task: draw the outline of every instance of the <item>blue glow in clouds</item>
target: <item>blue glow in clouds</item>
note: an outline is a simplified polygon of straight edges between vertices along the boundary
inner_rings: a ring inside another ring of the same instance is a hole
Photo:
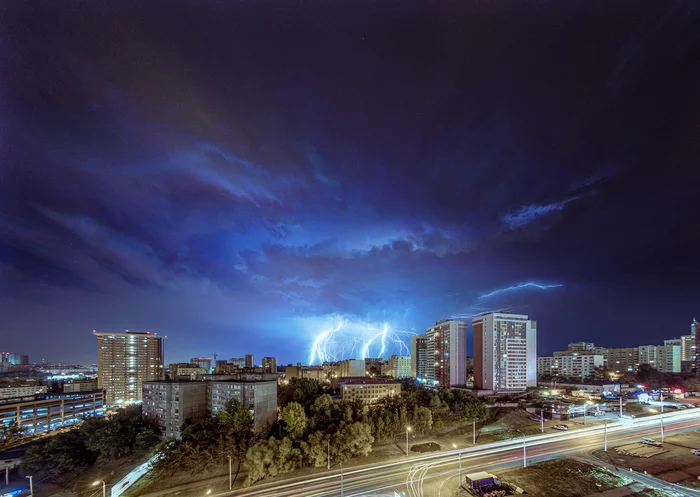
[[[310,350],[309,364],[317,364],[327,361],[336,361],[349,358],[363,359],[370,357],[385,357],[393,354],[404,355],[411,354],[406,343],[414,332],[393,330],[388,323],[379,323],[363,322],[351,317],[331,316],[322,320],[323,329],[316,335]]]
[[[498,289],[488,293],[480,295],[478,298],[483,299],[491,297],[501,293],[516,291],[528,288],[536,288],[542,290],[547,290],[555,288],[563,287],[563,284],[540,284],[533,282],[527,282],[514,285],[506,288]]]

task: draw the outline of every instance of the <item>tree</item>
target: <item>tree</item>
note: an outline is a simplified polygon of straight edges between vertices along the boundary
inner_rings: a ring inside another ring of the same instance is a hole
[[[643,364],[639,366],[639,367],[635,375],[636,381],[641,384],[643,384],[648,388],[657,388],[662,385],[663,379],[663,374],[649,364]]]
[[[302,449],[309,464],[315,467],[322,467],[327,464],[328,452],[328,442],[331,437],[320,431],[315,431],[308,437],[307,441],[302,443]]]
[[[333,454],[336,460],[342,462],[356,455],[366,456],[371,452],[372,448],[371,444],[374,442],[374,438],[371,434],[371,426],[360,422],[350,424],[344,424],[333,437],[331,444],[334,450]]]
[[[37,480],[47,479],[54,482],[63,483],[69,482],[79,474],[90,467],[96,462],[98,454],[90,450],[86,445],[86,437],[79,429],[54,435],[47,444],[31,447],[21,459],[21,471],[26,474],[33,474]]]
[[[278,386],[278,405],[281,409],[291,402],[296,402],[302,405],[308,411],[309,407],[312,405],[316,398],[324,394],[322,384],[315,380],[306,378],[291,378],[289,384]]]
[[[432,413],[429,408],[422,406],[415,406],[412,415],[411,428],[418,434],[424,434],[429,432],[432,428],[433,422],[432,417]]]
[[[240,471],[241,464],[244,459],[247,452],[252,445],[254,438],[254,433],[253,428],[254,422],[253,415],[237,399],[232,399],[226,403],[225,410],[219,412],[219,421],[222,429],[226,435],[226,441],[229,454],[237,464],[237,469],[233,481],[235,482]]]
[[[700,377],[693,377],[685,380],[682,384],[683,388],[687,391],[696,392],[700,391]]]
[[[302,405],[296,402],[291,402],[284,407],[280,412],[279,417],[286,425],[286,433],[293,439],[299,439],[305,434],[308,422],[306,414]]]

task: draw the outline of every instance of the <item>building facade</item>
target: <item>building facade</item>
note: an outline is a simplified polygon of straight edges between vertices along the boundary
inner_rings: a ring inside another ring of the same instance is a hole
[[[104,393],[100,391],[88,393],[74,394],[48,395],[40,398],[18,402],[0,402],[0,424],[8,425],[16,423],[22,433],[32,435],[46,432],[77,423],[88,417],[100,416],[104,414],[105,404]]]
[[[537,358],[537,366],[538,378],[547,377],[555,377],[574,378],[583,380],[592,376],[597,368],[604,368],[604,357],[601,355],[595,355],[585,354],[583,355],[557,356]]]
[[[253,368],[255,367],[254,360],[254,355],[252,354],[246,354],[245,357],[245,367],[248,368]]]
[[[340,387],[341,399],[346,400],[352,400],[359,399],[366,403],[372,403],[384,397],[401,394],[401,383],[399,382],[377,378],[348,378],[340,382]]]
[[[47,386],[39,385],[9,385],[0,387],[0,399],[4,399],[20,397],[27,397],[37,395],[46,394],[48,389]]]
[[[164,362],[163,339],[155,334],[135,332],[116,333],[92,331],[98,342],[98,388],[105,391],[107,405],[122,405],[142,401],[142,388],[144,382],[164,379]]]
[[[428,370],[428,363],[433,364],[428,361],[428,340],[427,335],[423,334],[424,335],[414,335],[411,339],[411,373],[414,378],[426,378]]]
[[[9,352],[0,352],[0,362],[5,363],[12,365],[29,365],[29,356],[27,355],[17,354]]]
[[[394,378],[407,378],[412,376],[411,368],[411,356],[404,356],[392,355],[389,359],[388,370]]]
[[[354,359],[347,359],[339,362],[339,366],[338,377],[364,377],[366,374],[365,361],[361,359],[360,360]]]
[[[207,389],[209,382],[197,381],[175,381],[161,381],[145,382],[143,386],[143,398],[142,409],[144,421],[159,427],[163,436],[167,439],[181,439],[181,430],[185,420],[196,421],[206,418],[209,412]]]
[[[427,358],[428,364],[426,374],[426,379],[442,386],[446,387],[466,384],[466,342],[467,322],[447,319],[435,323],[435,325],[426,329],[427,345]]]
[[[635,372],[639,365],[639,350],[635,347],[629,347],[625,348],[609,348],[608,351],[606,364],[607,368],[618,373]]]
[[[274,423],[277,418],[277,380],[252,381],[242,380],[212,381],[206,382],[208,386],[208,403],[212,416],[223,410],[230,399],[235,399],[252,411],[254,419],[254,428],[259,431],[269,424]]]
[[[195,358],[190,358],[190,365],[194,365],[200,368],[207,370],[207,374],[211,371],[212,367],[212,358],[200,357]]]
[[[262,369],[264,373],[277,374],[276,358],[272,357],[262,357]]]
[[[489,313],[473,319],[474,335],[474,388],[489,390],[496,392],[519,392],[537,386],[536,321],[530,320],[528,316],[508,313]]]

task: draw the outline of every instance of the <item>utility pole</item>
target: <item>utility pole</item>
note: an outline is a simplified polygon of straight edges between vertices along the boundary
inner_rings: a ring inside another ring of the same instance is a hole
[[[10,468],[8,467],[6,467],[5,472],[5,476],[6,486],[9,486],[9,474]]]
[[[586,423],[587,407],[588,404],[584,404],[584,408],[583,412],[584,416],[584,425],[588,424]]]
[[[477,418],[473,418],[473,445],[476,445],[476,430],[475,425]]]
[[[460,450],[459,457],[459,474],[460,486],[461,488],[463,484],[462,481],[462,453]]]
[[[604,420],[604,451],[607,452],[608,452],[608,447],[607,428],[607,421]]]
[[[327,441],[327,470],[330,470],[330,437]]]
[[[544,433],[544,412],[542,407],[541,410],[540,416],[541,420],[541,432]]]
[[[406,456],[410,455],[409,454],[409,433],[411,429],[411,427],[407,426],[406,429]]]
[[[623,404],[621,392],[620,391],[619,402],[619,410],[620,418],[622,417],[623,409]]]
[[[514,430],[516,431],[522,435],[523,439],[523,467],[526,468],[527,466],[527,459],[526,444],[526,440],[525,435],[522,431],[518,430]]]
[[[342,497],[344,496],[343,485],[343,469],[342,462],[340,462],[340,472],[341,470],[340,479],[340,497]]]
[[[660,393],[661,407],[661,412],[663,415],[664,409],[664,397],[663,392]]]
[[[664,423],[663,416],[661,413],[660,417],[661,427],[661,441],[663,444],[664,440]]]
[[[232,459],[231,455],[228,455],[229,469],[229,490],[233,489],[232,488]]]
[[[30,497],[34,495],[33,492],[33,476],[27,476],[25,477],[29,479],[30,489]]]

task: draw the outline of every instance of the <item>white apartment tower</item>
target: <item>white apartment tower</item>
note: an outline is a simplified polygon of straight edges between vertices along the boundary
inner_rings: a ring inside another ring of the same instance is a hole
[[[164,361],[163,338],[149,332],[137,332],[113,333],[92,331],[98,341],[98,388],[106,392],[105,405],[121,405],[139,402],[142,400],[142,388],[144,382],[164,379]]]
[[[426,374],[426,379],[431,380],[442,386],[466,385],[466,338],[467,322],[447,319],[434,323],[436,324],[426,330],[427,342],[427,350],[426,359],[427,363]]]
[[[474,384],[476,388],[501,392],[513,392],[524,391],[528,387],[537,387],[536,321],[529,320],[529,316],[502,312],[485,314],[473,320],[474,334]]]

